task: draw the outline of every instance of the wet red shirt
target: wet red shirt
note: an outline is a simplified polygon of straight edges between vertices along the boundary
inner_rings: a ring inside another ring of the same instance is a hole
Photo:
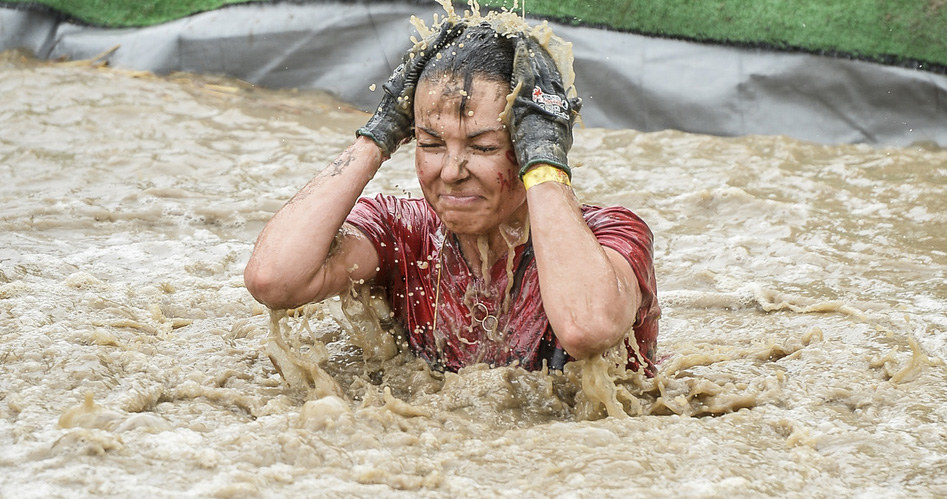
[[[529,370],[542,369],[543,360],[552,363],[563,356],[544,312],[539,290],[538,273],[529,243],[516,247],[512,263],[503,258],[490,269],[489,281],[476,277],[469,269],[456,241],[425,200],[378,195],[360,200],[346,220],[367,236],[378,252],[380,263],[375,283],[384,289],[395,317],[405,328],[408,342],[413,351],[437,368],[455,371],[462,367],[482,362],[492,366],[517,364]],[[642,220],[625,208],[582,206],[584,218],[601,245],[615,250],[626,258],[634,270],[642,293],[642,300],[633,330],[648,373],[652,372],[660,309],[656,299],[656,286],[652,260],[652,232]],[[629,366],[634,368],[639,364],[630,353]]]

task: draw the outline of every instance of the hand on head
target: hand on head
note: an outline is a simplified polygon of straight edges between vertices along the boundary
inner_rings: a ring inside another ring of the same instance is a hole
[[[465,27],[462,23],[452,24],[445,22],[438,34],[431,40],[425,41],[408,50],[404,56],[402,64],[398,66],[383,87],[384,94],[378,108],[367,124],[359,129],[356,135],[369,137],[376,143],[385,155],[390,157],[401,144],[408,141],[413,137],[414,116],[414,94],[421,73],[428,62],[438,51],[458,37]]]
[[[560,169],[571,178],[571,170],[568,164],[567,155],[573,143],[572,127],[581,105],[581,99],[568,97],[561,75],[551,55],[532,37],[520,35],[517,41],[513,67],[512,88],[516,95],[511,111],[508,125],[520,169],[519,174],[521,178],[533,165],[544,164]]]
[[[386,156],[390,156],[399,146],[413,138],[415,92],[421,75],[444,73],[453,78],[470,79],[474,74],[509,81],[514,98],[506,120],[521,178],[537,164],[549,165],[558,170],[546,169],[545,176],[566,174],[559,180],[567,183],[572,176],[567,156],[573,142],[572,129],[582,101],[576,97],[570,98],[555,60],[537,39],[524,33],[508,37],[499,35],[505,42],[482,45],[480,49],[460,48],[480,39],[488,41],[499,36],[488,24],[468,26],[462,22],[454,24],[445,21],[436,34],[408,51],[403,61],[384,86],[384,95],[375,113],[366,125],[358,130],[357,135],[372,138]],[[444,49],[456,42],[463,32],[467,34],[453,53]],[[434,57],[438,57],[437,68],[430,71],[434,66]],[[445,60],[440,62],[441,52]]]

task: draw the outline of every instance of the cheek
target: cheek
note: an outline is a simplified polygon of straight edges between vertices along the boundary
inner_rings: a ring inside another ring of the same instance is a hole
[[[416,158],[415,164],[416,174],[420,184],[423,187],[430,183],[430,174],[434,169],[430,162],[426,160],[419,154]]]

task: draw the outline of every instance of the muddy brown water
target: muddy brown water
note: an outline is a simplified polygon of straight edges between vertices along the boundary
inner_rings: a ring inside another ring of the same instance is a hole
[[[658,346],[662,370],[656,379],[595,377],[595,366],[573,366],[562,375],[474,367],[457,374],[432,373],[409,355],[362,351],[382,337],[369,321],[338,301],[308,306],[278,320],[282,339],[297,356],[319,358],[327,378],[287,384],[268,357],[271,314],[252,299],[242,284],[242,270],[259,229],[277,208],[350,142],[367,115],[316,92],[268,91],[225,79],[184,75],[161,77],[78,64],[44,63],[7,52],[0,57],[0,306],[0,497],[148,496],[153,497],[399,496],[444,497],[503,496],[819,496],[913,497],[947,495],[947,152],[928,145],[898,149],[853,145],[824,146],[771,136],[723,138],[673,132],[579,129],[573,154],[577,193],[586,203],[627,205],[654,229],[659,294],[664,310]],[[410,148],[403,148],[380,172],[367,191],[419,196]]]

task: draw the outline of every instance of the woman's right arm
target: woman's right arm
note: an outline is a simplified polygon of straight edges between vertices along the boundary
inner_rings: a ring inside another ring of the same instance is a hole
[[[244,273],[246,287],[256,299],[271,308],[291,308],[343,292],[355,281],[373,278],[380,261],[376,249],[361,232],[351,227],[343,227],[345,219],[354,206],[359,195],[385,159],[413,135],[413,108],[414,89],[427,62],[438,50],[458,37],[465,25],[445,23],[437,34],[409,49],[387,82],[383,85],[384,93],[377,109],[366,125],[358,130],[355,143],[311,181],[274,215],[261,232]]]
[[[257,300],[271,308],[291,308],[339,294],[347,289],[355,281],[374,277],[379,260],[374,246],[359,230],[343,227],[345,219],[354,206],[363,189],[374,175],[385,158],[378,145],[363,135],[289,200],[267,223],[259,236],[244,273],[245,282],[249,291]]]

